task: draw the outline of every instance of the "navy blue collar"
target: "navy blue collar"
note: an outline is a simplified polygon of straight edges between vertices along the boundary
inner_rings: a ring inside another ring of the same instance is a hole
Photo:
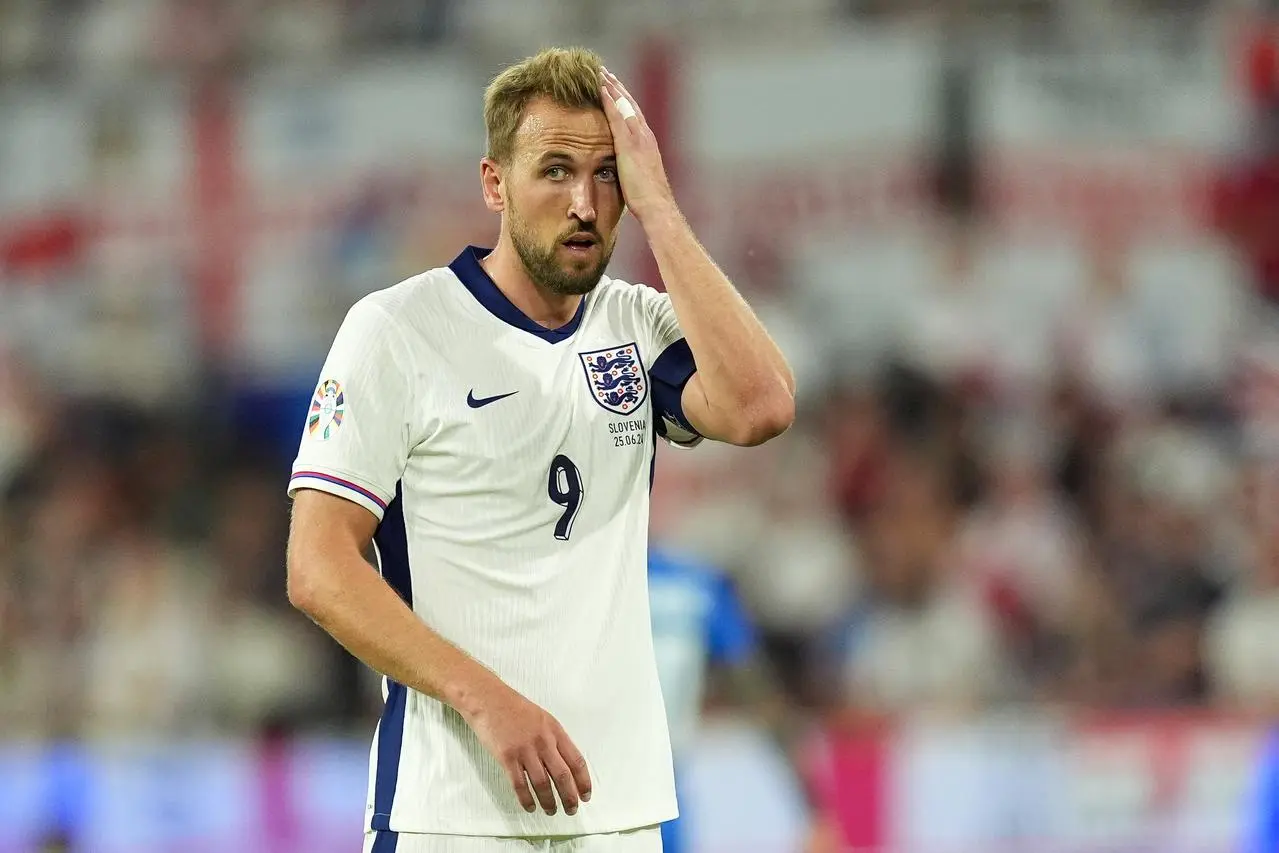
[[[469,245],[449,266],[462,283],[485,309],[502,321],[535,335],[551,343],[557,343],[571,337],[580,325],[585,309],[587,299],[583,297],[573,318],[565,325],[555,329],[549,329],[532,320],[510,301],[481,266],[480,261],[493,250]]]

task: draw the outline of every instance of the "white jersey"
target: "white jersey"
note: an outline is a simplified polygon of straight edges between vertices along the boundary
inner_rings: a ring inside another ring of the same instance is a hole
[[[479,265],[485,251],[470,246],[447,268],[435,269],[363,298],[346,316],[322,372],[291,478],[290,494],[307,487],[342,496],[370,510],[380,521],[375,538],[383,575],[425,623],[499,675],[508,685],[555,716],[588,759],[593,797],[575,816],[523,812],[502,769],[452,708],[391,681],[386,684],[386,703],[371,752],[368,823],[370,830],[499,836],[545,836],[614,832],[658,823],[676,817],[670,746],[651,638],[646,580],[649,499],[656,435],[685,446],[701,440],[679,407],[681,390],[695,369],[668,297],[649,287],[603,278],[568,325],[551,331],[533,322],[509,302]]]

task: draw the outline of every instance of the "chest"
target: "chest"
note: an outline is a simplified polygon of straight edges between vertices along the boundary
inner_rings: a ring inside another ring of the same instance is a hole
[[[523,496],[535,490],[568,500],[573,492],[625,493],[641,480],[647,488],[654,442],[647,358],[636,335],[604,327],[580,330],[573,338],[554,344],[520,338],[521,331],[454,347],[422,376],[421,410],[415,414],[421,427],[414,456],[438,478],[440,487],[461,493]]]

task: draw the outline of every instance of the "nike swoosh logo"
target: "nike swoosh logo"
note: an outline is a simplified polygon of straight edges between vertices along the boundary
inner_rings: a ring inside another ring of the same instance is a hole
[[[514,395],[519,392],[517,391],[485,398],[475,398],[473,390],[468,393],[467,403],[469,407],[477,409],[490,404]]]

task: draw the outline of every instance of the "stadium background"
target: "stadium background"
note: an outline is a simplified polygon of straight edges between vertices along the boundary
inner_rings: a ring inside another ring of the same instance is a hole
[[[811,851],[1236,850],[1247,843],[1265,723],[1279,707],[1279,537],[1272,495],[1279,452],[1279,21],[1260,3],[1171,0],[794,0],[359,2],[353,0],[2,0],[0,37],[0,850],[339,851],[358,843],[367,740],[378,709],[375,682],[286,604],[283,592],[284,478],[319,362],[346,307],[364,293],[451,258],[465,241],[489,243],[496,224],[479,202],[480,92],[500,65],[553,42],[590,44],[629,82],[658,133],[682,204],[702,237],[793,358],[801,392],[797,427],[764,449],[659,453],[654,537],[724,567],[759,623],[797,746],[783,757],[764,734],[766,716],[715,688],[688,772],[696,850],[717,853]],[[634,223],[614,260],[614,275],[658,283]]]

